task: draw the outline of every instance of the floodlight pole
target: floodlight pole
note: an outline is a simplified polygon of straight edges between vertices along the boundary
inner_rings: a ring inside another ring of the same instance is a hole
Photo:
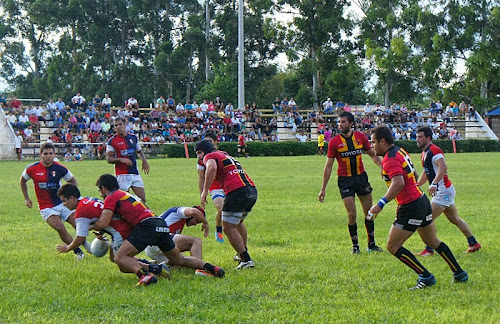
[[[244,89],[244,26],[243,22],[244,6],[244,0],[239,0],[238,21],[238,108],[244,108],[245,104]]]

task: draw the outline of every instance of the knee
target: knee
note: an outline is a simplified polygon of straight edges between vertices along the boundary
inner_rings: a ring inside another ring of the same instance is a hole
[[[391,242],[388,242],[386,247],[389,253],[392,253],[390,254],[395,255],[398,250],[401,247]]]
[[[202,245],[202,240],[200,238],[196,237],[194,240],[193,245],[200,246]]]

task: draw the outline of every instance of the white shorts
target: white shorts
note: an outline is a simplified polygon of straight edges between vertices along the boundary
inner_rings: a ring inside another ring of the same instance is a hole
[[[454,198],[455,199],[456,194],[454,186],[452,185],[448,188],[444,187],[444,185],[439,187],[437,192],[435,196],[432,198],[431,203],[439,205],[445,208],[449,207],[455,204]]]
[[[145,250],[146,255],[151,259],[156,261],[158,263],[164,262],[168,263],[168,259],[163,253],[158,246],[147,246]]]
[[[211,194],[212,200],[213,200],[219,197],[223,198],[223,199],[225,198],[225,194],[223,190],[224,189],[215,189],[210,191],[210,196]]]
[[[124,191],[128,191],[132,186],[135,187],[144,187],[144,184],[142,179],[140,175],[132,174],[122,174],[116,176],[119,185],[119,189]]]
[[[61,203],[58,205],[50,208],[46,208],[41,210],[40,211],[41,216],[45,222],[48,218],[53,215],[59,216],[63,221],[67,221],[69,217],[74,211],[75,210],[70,210]]]

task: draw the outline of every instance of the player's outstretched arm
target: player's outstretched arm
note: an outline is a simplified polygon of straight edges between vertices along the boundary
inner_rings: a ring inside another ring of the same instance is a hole
[[[376,155],[375,149],[371,148],[370,149],[366,151],[366,152],[377,166],[380,168],[382,168],[382,165],[380,157]]]
[[[69,245],[63,244],[57,245],[56,250],[57,248],[58,253],[66,253],[75,249],[85,242],[86,237],[82,236],[76,236],[73,240]]]
[[[28,182],[22,177],[21,176],[20,182],[20,186],[25,200],[25,204],[28,208],[32,208],[33,206],[33,205],[28,193],[28,190],[26,182]]]

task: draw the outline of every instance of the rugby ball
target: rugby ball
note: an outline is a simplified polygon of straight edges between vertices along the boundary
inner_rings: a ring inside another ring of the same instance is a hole
[[[96,257],[103,257],[107,252],[109,248],[109,244],[108,241],[101,240],[97,238],[95,238],[92,242],[90,248],[90,252]]]

